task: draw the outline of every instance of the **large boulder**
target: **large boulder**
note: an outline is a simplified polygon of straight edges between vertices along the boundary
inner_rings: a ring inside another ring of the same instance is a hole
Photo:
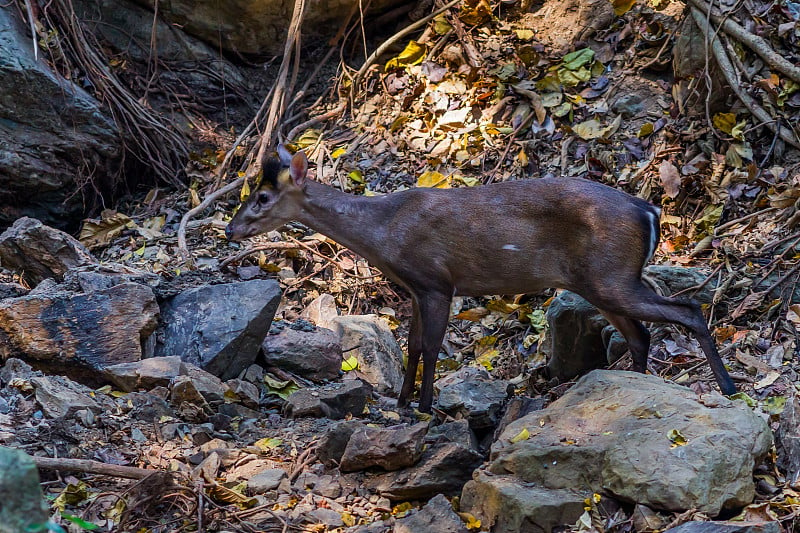
[[[271,322],[280,300],[281,292],[277,282],[270,280],[250,280],[252,281],[208,285],[189,289],[165,300],[161,307],[163,327],[159,332],[158,341],[155,350],[155,356],[179,356],[186,361],[224,379],[235,378],[255,361],[262,342],[269,330]]]
[[[287,30],[290,22],[294,3],[288,0],[229,0],[222,5],[212,0],[172,0],[167,3],[158,3],[158,11],[167,21],[217,48],[233,54],[254,55],[276,55],[282,53]],[[322,0],[307,7],[303,18],[303,30],[312,40],[333,36],[342,23],[346,21],[351,10],[359,5],[356,1]],[[369,4],[369,12],[374,13],[400,4],[399,0],[376,0]],[[155,0],[136,0],[152,9]]]
[[[50,282],[41,284],[36,290],[24,296],[0,301],[0,357],[4,359],[13,356],[36,361],[38,366],[90,377],[95,372],[85,373],[83,369],[100,370],[110,365],[141,360],[143,352],[143,344],[155,329],[159,310],[152,290],[147,285],[125,282],[100,290],[76,293],[68,288]]]
[[[60,227],[83,214],[87,199],[80,191],[82,186],[90,184],[103,188],[99,177],[113,174],[120,161],[121,143],[113,122],[101,112],[99,103],[81,88],[51,71],[46,61],[34,57],[27,25],[17,16],[18,10],[11,7],[0,8],[0,130],[0,227],[22,216],[30,216]]]
[[[23,217],[15,221],[13,225],[0,235],[0,263],[6,268],[17,270],[30,286],[34,286],[45,279],[51,278],[61,281],[66,272],[72,268],[95,264],[96,261],[87,248],[72,236],[57,229],[44,225],[38,219]]]
[[[714,392],[699,397],[690,389],[663,382],[659,377],[629,372],[597,370],[583,377],[569,392],[542,411],[535,412],[509,424],[492,448],[491,461],[486,469],[490,474],[515,476],[520,483],[533,483],[549,489],[584,488],[630,502],[643,504],[654,509],[680,511],[695,508],[714,517],[725,509],[733,509],[750,503],[754,497],[753,468],[771,447],[772,435],[765,422],[741,402],[731,401]]]

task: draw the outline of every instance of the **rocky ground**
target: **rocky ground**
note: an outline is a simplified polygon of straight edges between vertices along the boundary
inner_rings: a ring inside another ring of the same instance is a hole
[[[0,527],[16,533],[46,522],[55,531],[302,531],[395,532],[522,531],[791,531],[798,513],[797,328],[800,324],[797,251],[798,156],[792,145],[758,124],[716,77],[706,100],[701,83],[703,25],[681,16],[683,6],[671,2],[665,10],[595,1],[587,12],[566,1],[539,11],[534,6],[476,1],[429,22],[421,36],[399,39],[396,49],[364,71],[361,85],[348,89],[352,76],[339,75],[307,113],[330,118],[298,129],[289,141],[309,154],[317,177],[353,194],[380,194],[414,186],[461,187],[536,175],[579,175],[608,183],[663,206],[662,242],[647,276],[665,293],[692,296],[703,304],[722,354],[741,393],[730,399],[719,396],[696,341],[674,327],[654,325],[649,377],[629,373],[625,347],[599,314],[574,294],[552,291],[525,297],[458,298],[437,368],[437,399],[432,416],[395,408],[410,310],[407,296],[354,254],[296,224],[240,245],[224,240],[223,228],[240,198],[223,196],[187,223],[189,262],[177,242],[181,219],[220,186],[217,172],[235,136],[211,123],[202,140],[217,147],[191,156],[189,191],[155,188],[130,197],[83,224],[79,242],[32,219],[20,218],[0,238],[0,356],[0,439],[6,447],[26,451],[41,469],[7,468]],[[762,80],[749,86],[761,105],[784,118],[795,115],[800,93],[787,77],[767,75],[762,59],[741,51],[736,67]],[[758,28],[785,57],[797,57],[792,9],[751,2],[745,9],[758,14]],[[4,447],[0,465],[24,460]],[[36,507],[38,486],[45,492],[47,510]],[[594,371],[575,383],[573,376],[610,364],[611,371]]]

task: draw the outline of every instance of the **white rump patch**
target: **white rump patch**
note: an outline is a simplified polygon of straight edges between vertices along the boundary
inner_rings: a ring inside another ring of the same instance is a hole
[[[506,244],[502,246],[502,250],[518,251],[521,249],[516,245],[512,244]]]

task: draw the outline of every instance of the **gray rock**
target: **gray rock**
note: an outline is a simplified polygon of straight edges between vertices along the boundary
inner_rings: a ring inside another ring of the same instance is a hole
[[[27,21],[21,19],[16,9],[0,9],[0,93],[0,226],[5,226],[22,216],[35,217],[49,224],[62,225],[81,216],[95,193],[86,189],[100,184],[97,177],[113,176],[121,156],[121,144],[114,122],[102,113],[100,103],[71,81],[51,71],[49,62],[34,56]]]
[[[403,380],[402,351],[387,323],[375,315],[362,315],[358,316],[344,316],[333,318],[331,322],[331,328],[341,336],[341,345],[345,358],[355,356],[359,363],[359,370],[361,374],[375,389],[378,393],[395,397],[400,391]]]
[[[271,280],[251,280],[253,281],[204,286],[187,290],[165,301],[162,306],[163,335],[156,347],[155,354],[161,356],[178,355],[184,360],[224,379],[234,378],[255,361],[261,343],[266,335],[280,299],[281,292],[277,283]]]
[[[48,511],[42,492],[37,467],[32,458],[20,450],[0,446],[0,500],[3,504],[0,508],[0,533],[16,533],[30,531],[47,531]]]
[[[230,390],[241,403],[245,406],[252,409],[258,409],[259,406],[260,394],[259,388],[255,385],[247,381],[236,379],[226,381],[226,383]]]
[[[394,529],[393,533],[468,533],[466,526],[455,512],[446,497],[440,494],[435,496],[417,512],[397,520]]]
[[[169,23],[181,28],[184,32],[231,54],[245,56],[270,56],[282,53],[281,39],[285,39],[289,24],[285,7],[278,3],[262,3],[255,5],[246,1],[228,2],[225,6],[206,0],[197,1],[173,0],[164,6],[158,5],[159,16]],[[351,4],[330,0],[325,0],[317,5],[304,16],[310,39],[323,39],[332,37],[338,27],[346,21]],[[369,13],[380,13],[398,5],[394,0],[378,0],[370,5]],[[142,0],[141,3],[154,10],[155,0]]]
[[[338,422],[330,426],[320,440],[317,450],[317,459],[328,468],[338,467],[351,436],[356,431],[366,427],[361,421],[355,419]]]
[[[423,451],[422,457],[417,464],[409,468],[376,476],[369,481],[368,485],[378,491],[381,495],[396,501],[427,499],[437,494],[455,495],[460,492],[465,483],[471,479],[473,470],[483,462],[483,456],[475,451],[454,443],[445,443],[430,446]]]
[[[283,479],[288,478],[285,470],[278,468],[272,468],[261,471],[248,479],[247,484],[249,492],[253,494],[262,494],[268,491],[277,489]]]
[[[495,427],[501,418],[504,406],[513,392],[513,387],[508,382],[469,374],[464,379],[443,385],[438,384],[439,392],[437,405],[439,409],[452,416],[459,416],[467,419],[471,428],[477,430]]]
[[[312,510],[305,515],[307,522],[325,524],[327,528],[334,529],[344,526],[343,521],[340,513],[332,509],[326,508],[317,508]]]
[[[712,521],[700,522],[697,521],[693,522],[688,522],[673,528],[664,531],[671,533],[782,533],[783,529],[779,521],[767,522],[758,522]]]
[[[412,426],[396,426],[391,428],[373,427],[364,426],[353,432],[346,447],[340,463],[340,471],[349,472],[363,470],[377,466],[389,471],[396,470],[412,465],[420,459],[424,443],[424,438],[427,431],[427,423],[419,423]]]
[[[574,488],[576,478],[589,489],[610,494],[622,500],[668,511],[683,511],[692,507],[715,517],[721,510],[742,507],[754,498],[753,467],[767,452],[771,444],[771,433],[765,423],[741,402],[733,402],[713,392],[699,398],[689,389],[664,382],[658,377],[629,372],[597,370],[584,377],[565,395],[545,409],[526,416],[510,424],[493,446],[488,471],[498,475],[514,475],[523,483],[536,483],[548,488]],[[685,437],[686,445],[674,445],[669,437],[675,430]],[[519,440],[524,429],[529,438]]]
[[[13,298],[25,295],[30,291],[21,285],[17,283],[0,283],[0,300],[8,298]]]
[[[549,489],[528,483],[521,483],[514,476],[491,475],[483,471],[477,471],[474,480],[469,481],[464,487],[461,500],[461,509],[472,514],[482,522],[482,528],[487,528],[494,533],[516,533],[524,531],[534,533],[549,533],[556,526],[574,524],[584,512],[584,499],[591,494],[568,489]],[[580,484],[580,477],[576,477],[576,485]]]
[[[122,283],[136,283],[145,285],[155,290],[160,285],[162,278],[156,274],[115,263],[107,263],[105,264],[94,264],[71,268],[64,275],[65,284],[80,287],[82,292],[87,293],[107,289]]]
[[[188,36],[175,25],[167,23],[159,17],[153,17],[153,12],[132,2],[123,2],[112,0],[81,0],[74,3],[75,9],[87,31],[100,37],[116,51],[124,52],[131,60],[145,63],[155,56],[162,60],[180,64],[182,68],[160,73],[169,80],[176,78],[193,89],[204,84],[206,88],[196,91],[201,97],[223,94],[223,84],[235,87],[242,87],[246,85],[241,72],[221,57],[216,49]]]
[[[338,309],[336,305],[334,297],[330,294],[324,293],[313,300],[300,314],[301,317],[307,319],[319,327],[332,329],[332,323],[333,319],[339,316]]]
[[[493,440],[497,440],[502,433],[509,424],[518,419],[529,414],[543,409],[546,403],[545,398],[515,397],[509,401],[505,411],[495,431]]]
[[[87,409],[98,414],[106,408],[110,408],[114,403],[100,395],[96,396],[97,400],[92,398],[93,390],[60,376],[31,377],[30,382],[33,387],[36,400],[40,404],[45,415],[50,418],[70,417],[80,410]],[[103,406],[98,402],[103,401]]]
[[[182,399],[179,401],[188,401],[200,405],[201,403],[193,391],[200,395],[203,400],[211,405],[217,405],[224,402],[229,391],[229,387],[217,377],[193,365],[184,363],[185,375],[177,376],[173,381],[171,388],[171,392],[174,400],[177,394]]]
[[[644,268],[644,275],[657,286],[664,295],[671,295],[695,287],[704,282],[711,272],[708,268],[685,267],[668,265],[650,265]],[[686,298],[690,298],[700,303],[711,303],[716,285],[716,279],[711,279],[704,287],[686,294]]]
[[[320,328],[315,328],[311,331],[295,329],[290,326],[283,328],[275,334],[270,333],[264,340],[261,346],[266,364],[292,372],[313,381],[322,381],[336,379],[341,371],[342,351],[339,335],[328,329]]]
[[[178,356],[156,357],[129,363],[123,363],[106,367],[104,371],[107,378],[123,391],[130,392],[142,389],[148,390],[158,386],[168,387],[174,378],[187,372],[185,365]]]
[[[332,419],[340,419],[350,414],[359,414],[363,412],[367,398],[372,394],[372,386],[361,380],[357,379],[310,388],[301,389],[290,395],[284,408],[287,417],[326,417]]]
[[[427,443],[437,443],[450,442],[458,444],[466,448],[475,450],[479,449],[477,439],[474,433],[470,428],[469,423],[466,419],[462,419],[443,423],[439,425],[431,427],[426,435],[425,439]]]
[[[82,369],[101,370],[107,366],[140,360],[142,356],[142,343],[151,333],[157,324],[158,308],[153,292],[149,287],[134,283],[123,283],[106,289],[84,294],[77,294],[57,286],[34,291],[25,296],[0,301],[0,357],[20,356],[37,361],[39,366],[46,368],[70,369],[77,373]]]
[[[547,366],[550,377],[556,378],[563,382],[585,373],[590,370],[602,367],[607,364],[606,350],[603,343],[602,330],[609,323],[595,307],[577,294],[563,290],[551,303],[546,312],[546,317],[549,325],[547,350],[549,358]]]
[[[786,474],[786,483],[795,487],[800,480],[800,399],[796,394],[787,399],[784,410],[781,414],[778,428],[775,434],[775,439],[778,459],[777,464]]]

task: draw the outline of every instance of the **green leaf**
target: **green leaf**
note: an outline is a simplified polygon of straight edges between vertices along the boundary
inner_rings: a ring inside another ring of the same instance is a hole
[[[86,521],[76,516],[63,512],[62,511],[61,517],[68,521],[77,525],[83,529],[89,531],[97,530],[100,526],[96,524]]]
[[[567,54],[563,59],[563,68],[570,70],[576,70],[592,62],[595,54],[593,50],[589,48],[584,48]]]

